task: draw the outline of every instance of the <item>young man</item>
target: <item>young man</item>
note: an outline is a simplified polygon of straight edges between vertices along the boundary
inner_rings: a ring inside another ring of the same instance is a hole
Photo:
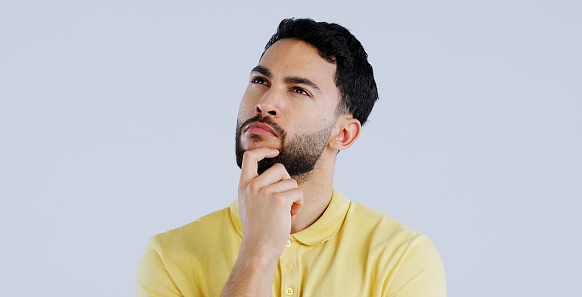
[[[252,70],[249,84],[240,104],[236,133],[236,160],[241,169],[238,199],[227,208],[211,214],[183,227],[152,237],[139,266],[137,288],[138,296],[438,296],[446,296],[444,273],[439,255],[428,237],[390,217],[349,200],[332,186],[337,153],[349,147],[357,138],[378,96],[372,70],[363,47],[349,31],[337,24],[319,23],[309,19],[282,20],[277,32],[270,40],[257,66]]]

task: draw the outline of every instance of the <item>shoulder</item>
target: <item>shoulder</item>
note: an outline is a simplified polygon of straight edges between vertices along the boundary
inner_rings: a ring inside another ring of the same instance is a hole
[[[189,250],[194,246],[203,247],[205,242],[213,242],[230,231],[234,231],[229,209],[228,207],[204,216],[195,221],[180,227],[153,236],[150,241],[150,245],[157,250],[174,250],[178,251],[186,248]]]
[[[398,220],[393,217],[359,203],[351,201],[349,209],[343,227],[343,234],[354,239],[354,241],[367,245],[367,249],[388,252],[391,254],[408,254],[411,250],[421,248],[432,247],[432,243],[428,236],[414,228]]]
[[[411,237],[421,236],[423,234],[414,228],[390,216],[372,208],[350,200],[350,205],[346,219],[346,223],[359,225],[359,227],[372,231],[377,231],[389,233],[403,233]]]
[[[446,296],[444,269],[438,252],[429,237],[412,227],[390,216],[356,202],[350,202],[350,206],[344,227],[349,235],[357,239],[361,244],[368,256],[368,260],[378,265],[378,274],[384,277],[389,284],[389,296],[396,296]]]
[[[152,236],[141,258],[138,270],[138,296],[151,296],[150,293],[157,292],[159,296],[200,296],[199,292],[205,288],[214,288],[206,282],[206,272],[217,270],[226,271],[233,265],[237,255],[237,248],[240,244],[240,236],[233,224],[229,208],[225,208],[202,217],[193,222],[178,228]]]

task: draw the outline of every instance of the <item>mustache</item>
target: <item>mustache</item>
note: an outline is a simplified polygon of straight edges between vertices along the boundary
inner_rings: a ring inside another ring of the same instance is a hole
[[[238,129],[239,131],[239,135],[242,131],[243,127],[244,127],[253,122],[259,122],[267,124],[274,130],[276,131],[278,135],[283,139],[286,133],[284,129],[282,128],[277,124],[269,117],[262,116],[259,114],[245,121],[241,124],[240,124]]]

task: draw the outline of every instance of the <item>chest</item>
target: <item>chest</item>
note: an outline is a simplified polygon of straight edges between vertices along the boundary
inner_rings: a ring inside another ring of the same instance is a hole
[[[386,278],[385,272],[379,259],[370,259],[371,253],[361,247],[351,245],[347,246],[324,245],[316,246],[304,246],[297,242],[291,242],[279,259],[273,282],[272,296],[381,296]]]

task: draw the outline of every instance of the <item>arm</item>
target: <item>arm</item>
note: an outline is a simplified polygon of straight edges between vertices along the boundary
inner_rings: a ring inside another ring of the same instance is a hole
[[[137,280],[137,297],[182,297],[182,295],[176,286],[167,269],[164,264],[155,244],[155,239],[151,239],[140,261],[138,269]]]
[[[303,193],[281,164],[277,164],[267,170],[259,176],[257,172],[257,162],[266,157],[274,157],[278,154],[277,150],[266,148],[259,148],[245,152],[241,168],[241,177],[239,185],[239,210],[243,231],[243,235],[240,252],[222,293],[222,297],[237,296],[270,296],[274,273],[278,259],[284,251],[286,242],[290,234],[292,218],[299,213],[303,200]]]

